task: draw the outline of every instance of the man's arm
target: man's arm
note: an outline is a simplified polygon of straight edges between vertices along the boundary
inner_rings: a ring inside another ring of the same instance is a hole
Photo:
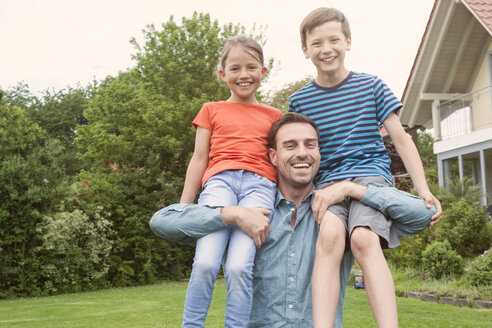
[[[268,235],[270,227],[268,218],[265,216],[271,213],[268,210],[259,208],[246,208],[235,206],[221,208],[202,205],[190,204],[173,204],[156,212],[153,216],[149,224],[152,231],[158,236],[171,241],[194,245],[197,239],[213,232],[226,228],[228,225],[235,224],[255,241],[256,246],[260,247]]]
[[[428,208],[425,201],[421,198],[399,190],[395,188],[371,183],[366,186],[347,181],[342,181],[320,190],[315,190],[315,199],[313,202],[313,213],[315,211],[324,213],[330,205],[343,201],[346,197],[350,197],[359,201],[378,210],[387,216],[393,219],[398,236],[403,237],[414,235],[428,227],[431,222],[431,218],[435,219],[436,210],[434,206]]]

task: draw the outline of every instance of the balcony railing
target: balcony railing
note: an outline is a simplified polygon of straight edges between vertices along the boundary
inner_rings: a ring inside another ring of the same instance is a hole
[[[489,86],[440,104],[439,108],[441,120],[441,135],[442,139],[447,139],[492,126],[492,116],[491,93],[492,87]]]

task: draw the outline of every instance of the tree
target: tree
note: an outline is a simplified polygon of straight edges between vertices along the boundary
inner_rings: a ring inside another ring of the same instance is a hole
[[[40,223],[44,214],[53,212],[67,193],[66,175],[56,164],[56,157],[64,150],[59,141],[48,138],[46,134],[36,123],[30,122],[27,118],[24,110],[16,105],[10,106],[4,101],[0,100],[0,170],[0,237],[0,284],[1,288],[0,297],[16,294],[21,295],[34,295],[40,293],[39,284],[36,273],[40,263],[34,252],[40,242],[36,229]]]
[[[418,136],[418,148],[419,154],[421,158],[422,163],[425,169],[426,177],[428,185],[431,186],[437,187],[438,185],[437,162],[437,158],[433,151],[434,140],[431,134],[427,132],[423,131],[419,131]]]
[[[95,83],[84,88],[78,85],[76,88],[68,87],[59,91],[44,90],[41,99],[31,94],[28,85],[21,83],[7,91],[5,98],[7,105],[21,108],[25,111],[25,115],[28,120],[37,124],[45,131],[48,137],[59,140],[61,144],[64,148],[64,152],[56,159],[59,166],[65,169],[67,175],[72,176],[76,175],[85,164],[76,158],[77,150],[74,141],[76,134],[75,126],[82,125],[88,123],[82,113],[87,107],[88,102],[97,87]]]
[[[271,106],[276,108],[280,110],[284,113],[288,112],[289,106],[289,97],[296,91],[302,88],[308,83],[314,79],[310,75],[304,79],[291,83],[285,86],[280,90],[274,93],[270,98],[269,102]]]

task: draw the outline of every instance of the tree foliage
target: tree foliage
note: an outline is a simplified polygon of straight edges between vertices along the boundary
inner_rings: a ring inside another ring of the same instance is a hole
[[[17,106],[10,106],[1,100],[0,105],[0,164],[0,228],[0,266],[2,291],[0,296],[12,294],[25,295],[38,293],[39,289],[36,273],[40,263],[34,252],[40,241],[36,229],[42,220],[43,215],[53,212],[67,193],[67,181],[64,172],[56,165],[56,158],[63,152],[63,148],[58,140],[49,138],[45,132],[39,125],[28,120],[24,109]]]
[[[285,86],[280,90],[274,93],[270,98],[269,102],[271,106],[276,108],[280,110],[284,113],[288,112],[289,106],[289,97],[295,92],[303,87],[308,83],[313,80],[313,77],[309,76],[301,80],[291,83],[290,83]]]
[[[126,286],[151,282],[158,278],[179,279],[190,274],[193,252],[191,248],[168,242],[153,235],[147,224],[155,211],[179,200],[187,165],[193,151],[195,130],[190,124],[205,102],[224,100],[231,95],[226,85],[220,82],[216,74],[221,50],[228,37],[246,32],[241,25],[220,25],[208,15],[196,13],[178,22],[172,17],[159,28],[149,24],[144,30],[144,42],[140,45],[133,39],[135,67],[86,86],[69,87],[60,91],[46,90],[40,98],[32,95],[27,85],[21,84],[0,94],[0,178],[2,182],[0,189],[0,298],[15,295],[38,295],[79,291],[107,286]],[[263,44],[262,31],[253,37]],[[267,65],[272,68],[273,59]]]

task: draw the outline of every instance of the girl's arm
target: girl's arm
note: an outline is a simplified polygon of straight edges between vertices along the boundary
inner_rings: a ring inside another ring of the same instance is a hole
[[[193,203],[197,192],[201,185],[201,180],[206,169],[209,163],[209,155],[210,145],[211,131],[198,126],[196,132],[194,152],[190,162],[188,166],[183,191],[181,196],[180,203]]]
[[[429,190],[425,177],[423,166],[419,155],[414,143],[405,132],[396,114],[394,113],[389,114],[383,123],[384,126],[391,138],[399,155],[403,162],[407,171],[410,175],[418,195],[425,200],[428,207],[429,207],[433,204],[436,209],[436,213],[432,218],[431,227],[440,220],[442,212],[440,203]]]

